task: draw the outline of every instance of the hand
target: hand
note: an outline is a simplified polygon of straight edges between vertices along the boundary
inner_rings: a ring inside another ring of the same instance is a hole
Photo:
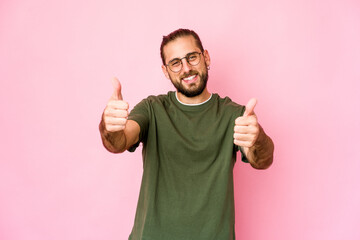
[[[239,117],[235,120],[234,135],[234,144],[235,144],[242,147],[249,148],[253,146],[257,140],[259,135],[260,129],[260,127],[258,123],[257,118],[254,112],[254,109],[257,103],[257,99],[253,98],[251,99],[250,99],[246,106],[245,112],[243,116]]]
[[[112,80],[113,88],[114,86],[114,91],[104,111],[103,118],[105,125],[106,130],[110,132],[115,132],[124,130],[126,125],[128,114],[129,104],[125,101],[123,101],[123,98],[121,92],[121,85],[118,79],[114,77]]]

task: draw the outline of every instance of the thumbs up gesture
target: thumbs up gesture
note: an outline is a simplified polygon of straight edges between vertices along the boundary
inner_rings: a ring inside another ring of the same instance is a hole
[[[257,103],[257,99],[253,98],[251,99],[250,99],[246,106],[246,109],[243,116],[239,117],[235,120],[234,135],[234,144],[235,144],[242,147],[249,148],[253,146],[257,140],[259,135],[260,129],[257,118],[254,112],[254,109]]]
[[[126,125],[128,114],[129,104],[125,101],[123,101],[123,98],[121,92],[121,85],[118,79],[113,77],[112,81],[114,89],[114,91],[104,111],[103,118],[105,125],[106,130],[110,132],[115,132],[124,130]]]

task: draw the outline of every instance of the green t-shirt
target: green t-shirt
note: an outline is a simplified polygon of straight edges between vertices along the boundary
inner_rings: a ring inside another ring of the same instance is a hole
[[[168,92],[168,95],[150,96],[137,104],[131,112],[128,119],[136,121],[140,126],[140,140],[143,144],[143,175],[134,225],[128,240],[235,240],[234,227],[234,206],[233,169],[236,159],[236,152],[239,148],[233,144],[233,138],[235,119],[243,114],[245,107],[232,102],[230,98],[220,98],[218,94],[213,94],[210,100],[199,105],[191,106],[182,104],[176,99],[175,92]],[[134,151],[139,144],[137,144],[128,151]]]

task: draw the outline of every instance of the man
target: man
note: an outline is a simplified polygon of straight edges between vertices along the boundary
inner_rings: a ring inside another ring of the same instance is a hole
[[[225,240],[235,239],[234,228],[234,210],[233,167],[235,163],[237,150],[241,150],[243,161],[258,169],[269,168],[273,159],[273,142],[265,133],[258,123],[254,110],[256,99],[251,99],[245,107],[232,102],[228,97],[222,99],[216,94],[212,94],[207,90],[208,70],[210,66],[210,57],[208,51],[204,50],[199,37],[193,30],[179,29],[164,37],[161,45],[162,69],[165,75],[175,86],[177,92],[169,92],[165,95],[150,96],[142,101],[128,114],[128,103],[122,99],[120,81],[113,79],[114,92],[104,111],[100,127],[100,132],[104,146],[111,152],[116,153],[124,152],[125,150],[134,151],[141,141],[143,145],[143,176],[134,225],[129,240]]]

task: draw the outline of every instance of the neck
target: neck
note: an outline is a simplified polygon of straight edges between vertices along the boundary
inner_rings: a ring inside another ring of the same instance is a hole
[[[198,104],[203,102],[207,100],[208,100],[211,95],[208,91],[206,87],[203,92],[199,95],[194,97],[187,97],[181,93],[177,91],[176,93],[179,100],[184,103],[187,104]]]

